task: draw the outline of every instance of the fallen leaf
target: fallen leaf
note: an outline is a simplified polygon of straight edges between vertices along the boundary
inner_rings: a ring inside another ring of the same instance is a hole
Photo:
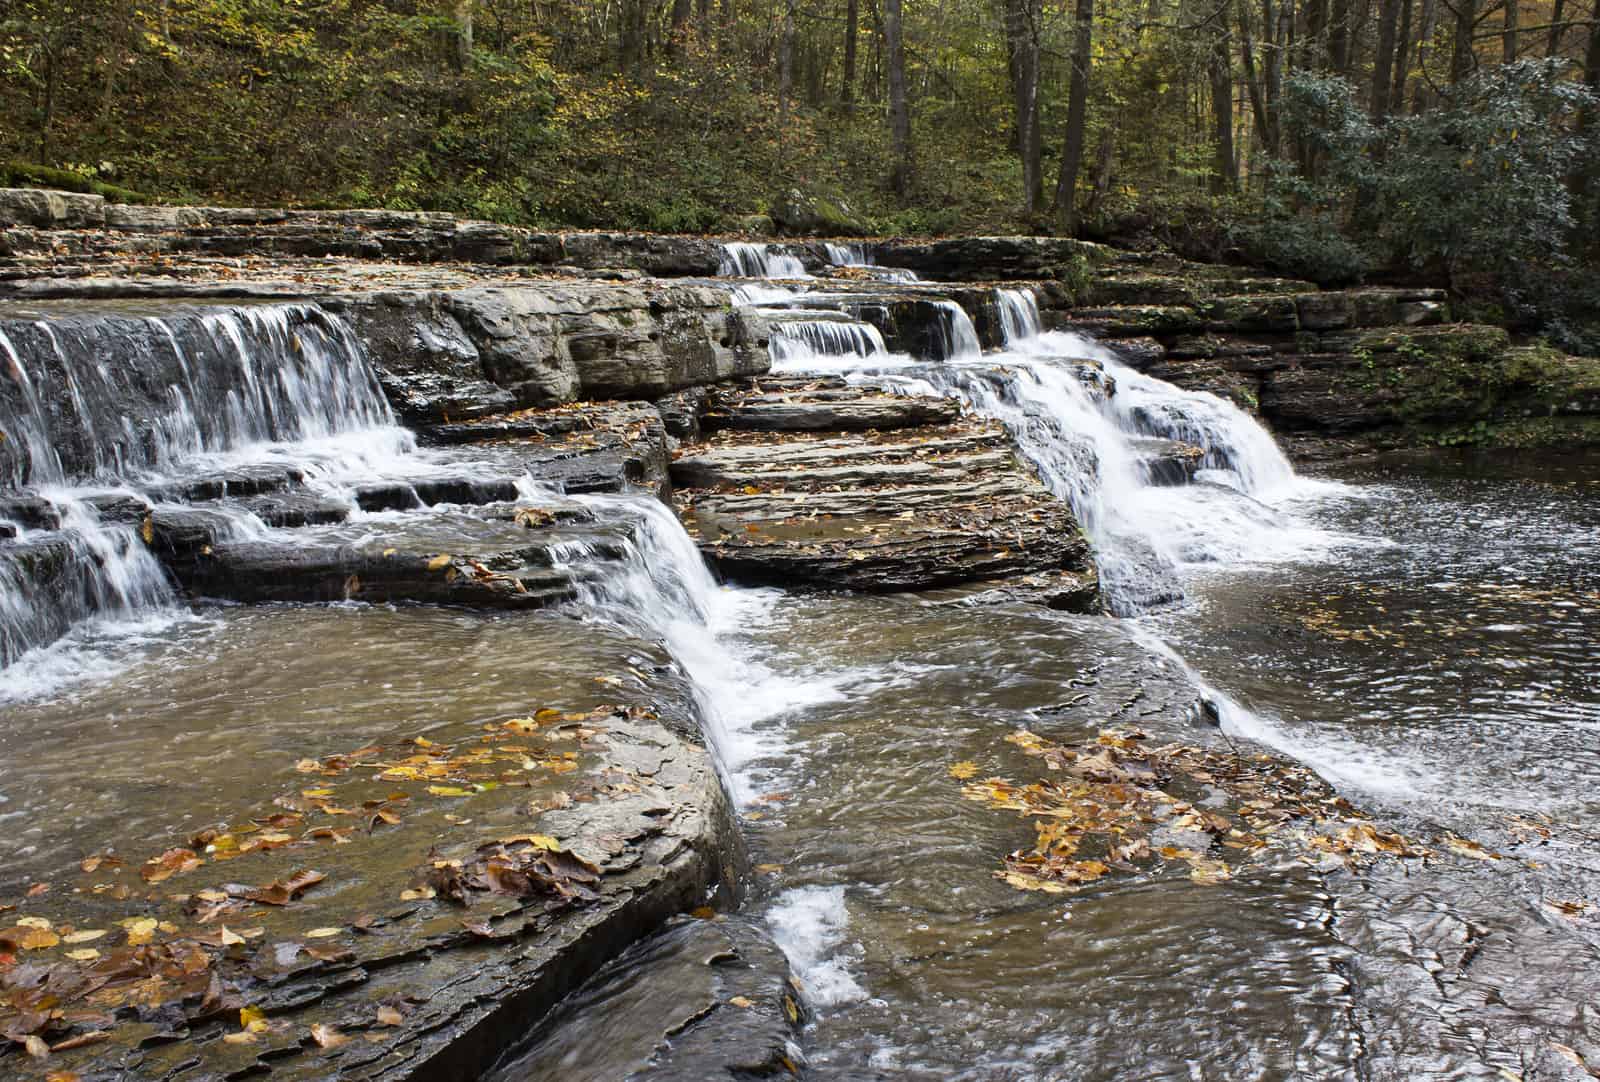
[[[78,961],[92,961],[100,958],[100,953],[97,949],[89,948],[75,950],[66,952],[66,957]]]
[[[309,931],[304,934],[308,938],[325,938],[340,935],[344,930],[339,927],[321,927]]]
[[[349,1037],[340,1033],[332,1025],[317,1023],[310,1027],[311,1036],[318,1046],[325,1049],[334,1048],[348,1041]]]
[[[978,767],[976,763],[968,760],[953,763],[947,770],[950,777],[960,780],[970,779],[978,773]]]

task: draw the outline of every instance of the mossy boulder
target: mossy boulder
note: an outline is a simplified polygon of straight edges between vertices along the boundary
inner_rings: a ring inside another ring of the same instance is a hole
[[[773,200],[769,216],[775,232],[790,235],[851,236],[868,235],[873,231],[852,208],[842,200],[821,194],[803,192],[799,189],[790,189]]]

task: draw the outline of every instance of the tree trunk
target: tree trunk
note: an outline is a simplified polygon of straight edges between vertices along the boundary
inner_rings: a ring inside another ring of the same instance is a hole
[[[1554,0],[1547,40],[1546,58],[1555,58],[1559,53],[1565,29],[1563,24],[1565,0]],[[1596,17],[1600,19],[1600,11],[1596,11]]]
[[[852,106],[854,100],[857,60],[859,13],[859,0],[848,0],[846,8],[846,17],[843,66],[840,100],[847,110]]]
[[[787,131],[790,107],[794,83],[795,19],[796,0],[785,0],[779,38],[779,135],[780,145]]]
[[[1245,0],[1238,0],[1236,11],[1239,32],[1241,39],[1241,58],[1245,73],[1245,80],[1255,126],[1255,134],[1258,144],[1269,153],[1276,153],[1270,135],[1271,126],[1266,106],[1265,97],[1256,61],[1251,29],[1250,13],[1245,5]]]
[[[1305,7],[1305,31],[1301,44],[1302,58],[1300,66],[1308,70],[1325,71],[1328,66],[1327,35],[1328,11],[1328,0],[1307,0]]]
[[[1478,5],[1477,0],[1453,0],[1456,19],[1452,56],[1449,75],[1451,84],[1459,82],[1472,73],[1476,66],[1476,58],[1473,48],[1473,36],[1477,21]]]
[[[1516,62],[1518,51],[1519,6],[1518,0],[1504,0],[1502,41],[1503,51],[1503,62],[1507,64]]]
[[[1412,0],[1400,0],[1399,25],[1395,50],[1392,89],[1388,95],[1387,112],[1393,112],[1402,109],[1404,105],[1404,97],[1408,73],[1411,40]]]
[[[670,30],[669,35],[670,47],[675,51],[681,48],[683,38],[687,32],[687,28],[694,11],[693,0],[673,0],[670,19]]]
[[[1215,164],[1210,186],[1214,195],[1235,191],[1238,186],[1234,148],[1233,119],[1233,90],[1229,37],[1225,28],[1214,35],[1208,66],[1211,96],[1215,150]]]
[[[644,41],[646,13],[645,8],[646,0],[623,0],[619,16],[619,62],[624,71],[636,71],[642,66],[645,49]]]
[[[1061,234],[1071,236],[1079,226],[1075,194],[1084,146],[1086,109],[1090,65],[1092,60],[1092,23],[1094,11],[1094,0],[1076,0],[1073,49],[1070,64],[1068,113],[1063,150],[1055,195],[1055,216]]]
[[[1417,66],[1425,73],[1431,57],[1437,10],[1437,0],[1421,0],[1420,23],[1417,38]],[[1412,108],[1413,115],[1418,115],[1426,109],[1429,99],[1427,79],[1418,79],[1414,93]]]
[[[474,41],[474,0],[455,0],[454,17],[457,29],[455,59],[457,70],[465,70],[471,66]]]
[[[1596,213],[1595,204],[1600,193],[1600,156],[1590,152],[1573,173],[1571,189],[1579,218],[1579,241],[1586,239],[1591,250],[1600,250],[1600,243],[1595,236],[1594,218],[1590,217],[1585,229],[1583,217]],[[1600,94],[1600,6],[1597,6],[1590,24],[1584,63],[1584,82],[1591,93]],[[1578,117],[1578,133],[1591,139],[1600,136],[1600,109],[1590,103],[1581,110]]]
[[[1396,26],[1399,16],[1400,0],[1380,0],[1376,49],[1374,60],[1371,100],[1371,116],[1374,122],[1381,124],[1389,113],[1396,38]]]
[[[1114,132],[1121,126],[1114,122],[1111,129],[1103,133],[1097,148],[1096,164],[1089,203],[1086,208],[1086,218],[1091,221],[1098,219],[1104,198],[1108,192],[1112,179],[1115,145]]]
[[[1005,26],[1012,79],[1016,149],[1023,167],[1024,209],[1031,216],[1043,202],[1042,154],[1037,102],[1039,65],[1038,12],[1039,0],[1005,0]]]
[[[1348,76],[1351,69],[1351,7],[1350,0],[1333,0],[1331,20],[1329,27],[1329,51],[1332,70],[1340,76]]]
[[[897,195],[904,196],[909,188],[912,169],[910,139],[910,118],[906,87],[902,30],[902,0],[883,0],[884,45],[887,52],[889,95],[889,115],[893,148],[893,160],[890,176],[890,187]]]
[[[1271,45],[1266,56],[1263,86],[1267,116],[1269,122],[1268,151],[1276,156],[1283,154],[1282,118],[1281,109],[1284,60],[1290,47],[1293,22],[1293,0],[1281,0],[1275,13],[1271,0],[1263,0],[1264,37]]]

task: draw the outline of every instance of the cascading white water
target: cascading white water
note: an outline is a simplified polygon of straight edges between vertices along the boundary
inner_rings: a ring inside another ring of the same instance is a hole
[[[1000,288],[995,291],[997,308],[1000,316],[1003,343],[1007,348],[1038,336],[1043,332],[1036,299],[1030,290]]]
[[[982,354],[982,346],[972,319],[962,307],[953,300],[931,300],[938,313],[937,321],[932,329],[934,344],[934,360],[958,360],[977,357]]]
[[[786,320],[773,323],[770,350],[775,372],[790,368],[813,370],[829,366],[858,367],[863,362],[887,358],[888,351],[880,332],[870,324],[835,320]]]
[[[722,253],[718,274],[723,277],[802,279],[811,277],[800,258],[766,244],[743,242],[726,242],[721,245]]]
[[[8,666],[80,626],[136,621],[176,609],[176,594],[135,526],[146,502],[162,503],[194,477],[245,467],[278,467],[329,491],[333,478],[409,452],[415,440],[396,425],[363,351],[343,322],[313,305],[284,304],[216,309],[182,309],[161,317],[64,312],[61,318],[0,320],[0,430],[8,437],[0,447],[0,521],[12,540],[0,542],[0,665]],[[261,523],[247,509],[217,506],[241,534],[260,533]],[[43,683],[9,672],[14,689]],[[41,387],[60,386],[66,394],[44,397]]]
[[[880,267],[868,246],[861,244],[840,244],[825,241],[824,247],[831,266],[861,268],[870,271],[872,277],[888,282],[916,282],[920,280],[913,271],[901,268]]]
[[[773,738],[756,727],[783,713],[838,697],[837,684],[826,680],[802,682],[777,676],[740,642],[741,630],[762,622],[779,595],[774,591],[719,587],[682,524],[665,504],[650,496],[577,496],[601,521],[616,523],[626,528],[628,557],[622,572],[608,574],[580,588],[587,613],[649,639],[660,639],[691,678],[705,731],[724,782],[736,803],[746,803],[755,792],[747,767],[773,747]]]

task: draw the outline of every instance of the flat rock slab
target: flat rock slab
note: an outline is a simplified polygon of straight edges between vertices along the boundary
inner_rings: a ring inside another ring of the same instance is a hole
[[[733,418],[782,406],[788,418],[809,420],[810,428],[774,430],[724,428],[700,444],[683,447],[672,467],[679,513],[709,561],[726,577],[741,581],[890,592],[1040,575],[1092,606],[1094,576],[1086,544],[1068,507],[1050,494],[1016,453],[1006,432],[998,423],[962,417],[947,400],[887,396],[832,380],[761,380],[743,390],[721,390],[712,411]],[[857,404],[876,408],[886,400],[900,405],[887,429],[858,431],[838,422]]]
[[[313,727],[299,747],[262,746],[245,764],[176,746],[182,773],[219,773],[207,801],[220,821],[206,828],[174,805],[168,826],[107,816],[94,835],[33,849],[7,870],[35,887],[10,884],[0,935],[0,1025],[18,1038],[0,1050],[6,1077],[142,1078],[460,1079],[478,1077],[530,1035],[530,1023],[671,916],[712,902],[735,881],[741,859],[737,834],[711,759],[697,738],[692,692],[685,677],[658,648],[615,631],[585,626],[583,652],[599,680],[543,664],[529,670],[525,714],[393,722],[388,734],[348,748]],[[572,651],[573,620],[539,614],[519,628],[535,657]],[[41,787],[19,801],[35,823],[67,813],[80,796]],[[108,756],[128,734],[106,736]],[[57,754],[90,754],[95,749],[64,747]],[[764,979],[781,985],[781,968]]]

